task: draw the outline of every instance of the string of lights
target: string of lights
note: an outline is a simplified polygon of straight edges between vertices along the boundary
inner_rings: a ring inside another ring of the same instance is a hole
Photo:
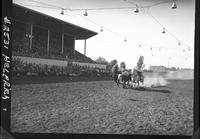
[[[90,22],[96,25],[101,27],[100,32],[103,32],[103,30],[106,30],[116,35],[123,37],[125,42],[127,41],[126,37],[123,35],[113,31],[109,29],[108,28],[101,25],[95,22],[88,18],[85,17],[83,18]],[[121,7],[117,8],[95,8],[97,9],[93,8],[85,10],[84,16],[88,16],[87,10],[99,10],[114,9],[123,9],[134,8],[132,7]],[[41,2],[40,2],[33,0],[28,0],[39,4],[41,4],[49,6],[54,6],[49,4],[48,4]],[[55,6],[54,8],[59,8],[59,9],[61,8],[62,10],[60,14],[64,15],[64,10],[66,10],[66,8],[63,8]],[[82,9],[73,9],[67,8],[67,10],[73,11],[84,10]],[[83,17],[83,16],[79,14],[74,14],[76,15],[67,15],[70,16],[74,16],[79,15],[77,16]],[[39,6],[37,7],[43,8],[43,6]],[[34,6],[36,6],[35,4]],[[47,8],[46,6],[45,8]]]
[[[157,50],[161,51],[163,49],[173,50],[176,49],[181,49],[179,47],[172,47],[174,48],[170,47],[165,47],[161,46],[163,47],[159,46],[155,46],[147,44],[141,43],[139,44],[139,48],[144,48],[145,47],[150,49],[151,50]],[[184,49],[185,48],[182,49],[183,51]]]
[[[184,44],[184,45],[188,47],[188,50],[190,50],[190,46],[182,41],[179,40],[181,39],[179,39],[172,33],[167,29],[163,26],[165,25],[162,25],[158,19],[154,16],[153,16],[151,12],[149,12],[149,15],[160,25],[163,29],[162,33],[166,33],[166,31],[174,38],[178,41],[178,45]],[[144,6],[140,6],[140,7],[148,9],[148,10],[152,7],[163,4],[170,3],[171,3],[171,0],[169,1],[161,2],[153,4],[154,5]],[[173,3],[171,7],[172,9],[176,9],[177,7],[176,2],[175,1],[177,0],[172,0]],[[133,2],[128,0],[124,0],[125,2],[135,5],[137,4]]]
[[[141,8],[149,8],[161,5],[169,3],[171,3],[172,0],[165,1],[159,2],[153,3],[155,4],[147,5],[143,6],[136,3],[132,1],[128,0],[122,0],[125,1],[127,3],[134,5],[136,5]]]
[[[102,25],[99,24],[90,19],[83,16],[79,14],[76,15],[79,15],[81,17],[94,24],[101,27],[101,30],[99,31],[103,32],[103,28],[104,29],[116,35],[120,35],[118,36],[124,37],[124,41],[126,42],[127,41],[126,37],[122,35],[107,28],[102,26]],[[150,47],[148,48],[152,51],[153,49],[154,51],[156,47],[160,52],[162,49],[181,49],[178,47],[171,48],[167,47],[157,47],[155,46],[142,43],[141,42],[139,46],[140,48],[143,47]],[[176,38],[172,33],[168,32],[169,33],[175,37]],[[161,24],[159,25],[163,26],[158,20],[157,21]],[[185,52],[185,49],[183,49],[182,52]],[[187,49],[190,50],[190,48]],[[180,40],[179,42],[181,42]]]
[[[100,32],[104,32],[102,31],[106,30],[114,34],[124,38],[125,43],[127,40],[125,36],[117,32],[113,31],[108,28],[97,23],[87,17],[85,17],[79,14],[76,14],[88,21],[100,27],[100,29],[101,27]]]
[[[66,10],[73,11],[80,11],[84,10],[86,12],[83,15],[83,16],[79,14],[74,14],[76,15],[80,15],[78,16],[82,17],[88,21],[100,27],[100,32],[103,32],[104,29],[116,35],[123,37],[125,42],[127,41],[125,36],[119,33],[113,31],[108,28],[101,25],[95,22],[88,18],[85,17],[88,16],[88,11],[93,10],[112,10],[129,9],[133,9],[134,7],[134,12],[137,13],[139,12],[139,8],[143,9],[151,9],[149,8],[157,6],[159,5],[173,2],[172,6],[170,7],[173,9],[177,9],[176,0],[165,1],[156,3],[149,5],[143,6],[136,3],[132,1],[126,0],[122,0],[133,5],[135,6],[129,7],[111,7],[113,8],[108,7],[92,8],[80,8],[78,9],[64,8],[57,6],[41,2],[34,0],[28,0],[33,2],[39,4],[42,4],[40,5],[26,5],[24,6],[37,7],[43,8],[56,9],[60,9],[61,11],[60,15],[64,15],[64,11]],[[154,21],[156,21],[163,29],[162,33],[168,33],[174,38],[178,41],[178,45],[184,44],[188,49],[190,52],[190,46],[179,39],[172,33],[161,24],[159,20],[154,16],[153,16],[151,12],[150,11],[148,15],[150,15]],[[74,16],[72,15],[66,15],[69,16]],[[42,5],[47,5],[45,6],[40,6]]]
[[[152,18],[153,19],[160,25],[163,29],[162,33],[166,33],[166,32],[170,35],[175,39],[178,41],[178,45],[185,44],[183,45],[187,46],[188,50],[190,50],[190,46],[184,42],[179,39],[165,27],[164,28],[164,24],[163,26],[160,21],[154,16],[153,16],[151,12],[148,12],[149,14]]]
[[[67,8],[60,7],[53,5],[52,5],[45,3],[33,0],[29,0],[29,1],[33,1],[32,2],[44,5],[53,7],[66,10],[74,11],[78,11],[89,10],[87,11],[92,10],[113,10],[128,9],[132,9],[136,7],[131,6],[133,7],[112,7],[114,8],[108,7],[106,7],[102,8],[104,7],[96,8],[79,8],[75,9]]]
[[[152,15],[150,11],[149,14],[163,29],[162,33],[166,33],[166,31],[174,38],[178,41],[178,45],[185,44],[183,45],[187,46],[187,47],[190,52],[190,46],[176,37],[176,36],[163,26],[157,18],[154,18],[156,17]],[[171,0],[170,1],[166,1],[157,3],[151,5],[145,6],[141,6],[140,4],[140,7],[144,9],[145,8],[149,10],[151,7],[157,6],[162,4],[171,3]],[[177,8],[176,1],[177,0],[172,0],[172,2],[173,2],[171,7],[172,9],[176,9]],[[131,4],[136,5],[137,5],[137,4],[131,1],[127,0],[122,0],[124,1]]]
[[[102,31],[106,30],[114,34],[124,38],[124,42],[128,41],[127,40],[125,36],[119,33],[113,31],[108,28],[97,23],[88,18],[85,17],[81,15],[76,13],[76,14],[71,15],[69,14],[65,14],[68,16],[81,16],[79,17],[83,18],[88,21],[100,27],[100,29],[101,27],[100,32],[104,32]],[[42,8],[45,8],[42,6],[32,5],[34,6]],[[62,10],[60,14],[64,15],[64,11],[63,13]],[[33,6],[31,5],[23,5],[26,6]],[[44,7],[47,8],[51,8],[52,10],[52,7]]]
[[[32,2],[44,5],[53,7],[66,10],[75,11],[83,11],[88,10],[86,11],[95,10],[115,10],[126,9],[130,9],[137,8],[139,11],[139,8],[149,8],[157,6],[163,4],[170,3],[171,1],[160,2],[150,5],[143,6],[128,0],[122,0],[128,3],[132,4],[135,6],[125,7],[107,7],[91,8],[73,8],[75,9],[69,8],[61,7],[53,5],[48,4],[43,2],[41,2],[34,0],[30,0],[28,1],[32,1]],[[174,4],[172,5],[176,5],[175,2],[175,0],[172,0]]]

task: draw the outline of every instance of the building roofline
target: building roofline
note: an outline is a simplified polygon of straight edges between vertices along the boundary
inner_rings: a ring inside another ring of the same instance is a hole
[[[51,19],[52,19],[62,22],[62,23],[70,25],[83,30],[90,32],[94,34],[95,35],[91,36],[92,37],[98,34],[98,33],[86,28],[84,28],[75,24],[70,23],[66,21],[59,19],[50,15],[45,14],[41,12],[28,8],[15,3],[13,3],[13,5],[19,7],[23,8],[32,12],[34,12],[43,16],[45,16]]]

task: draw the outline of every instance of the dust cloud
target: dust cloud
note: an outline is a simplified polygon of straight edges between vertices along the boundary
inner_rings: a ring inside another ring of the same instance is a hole
[[[169,84],[168,80],[163,77],[164,76],[157,74],[159,73],[151,73],[149,74],[145,74],[144,77],[144,86],[147,87],[152,87],[165,86]]]
[[[158,73],[154,72],[152,73],[148,72],[144,73],[144,86],[147,87],[152,87],[167,86],[170,82],[170,80],[192,80],[194,77],[194,71],[192,70],[181,70],[177,71],[170,71],[163,73]]]

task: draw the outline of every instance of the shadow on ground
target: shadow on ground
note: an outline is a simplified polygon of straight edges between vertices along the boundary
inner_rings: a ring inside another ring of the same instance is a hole
[[[133,101],[143,101],[145,100],[134,99],[130,98],[132,99],[128,99],[126,100]]]
[[[123,89],[131,89],[139,91],[144,91],[153,92],[166,93],[171,93],[173,92],[166,89],[158,89],[164,86],[156,86],[152,88],[146,87],[139,87],[125,86],[124,87],[122,86]],[[117,86],[120,87],[120,86],[121,85]]]
[[[165,89],[159,89],[155,88],[157,89],[149,88],[139,87],[141,88],[131,88],[138,91],[144,91],[153,92],[166,93],[171,93],[173,92]]]

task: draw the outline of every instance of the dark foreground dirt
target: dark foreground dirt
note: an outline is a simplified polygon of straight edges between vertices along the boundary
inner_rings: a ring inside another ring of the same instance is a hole
[[[84,80],[84,82],[95,81],[101,81],[112,80],[112,78],[110,77],[83,77],[85,76],[81,77],[77,77],[61,76],[42,76],[44,77],[38,76],[33,77],[35,76],[31,77],[13,77],[12,80],[12,85],[17,85],[21,84],[19,85],[26,84],[41,84],[54,83],[58,83],[75,82],[81,82],[79,81],[83,82]]]
[[[21,85],[13,85],[12,88],[11,128],[12,132],[29,133],[80,133],[115,134],[145,134],[168,135],[192,135],[193,129],[193,80],[171,80],[169,85],[164,87],[148,88],[138,90],[134,89],[123,89],[118,87],[111,81],[80,82],[66,83],[41,84]]]

